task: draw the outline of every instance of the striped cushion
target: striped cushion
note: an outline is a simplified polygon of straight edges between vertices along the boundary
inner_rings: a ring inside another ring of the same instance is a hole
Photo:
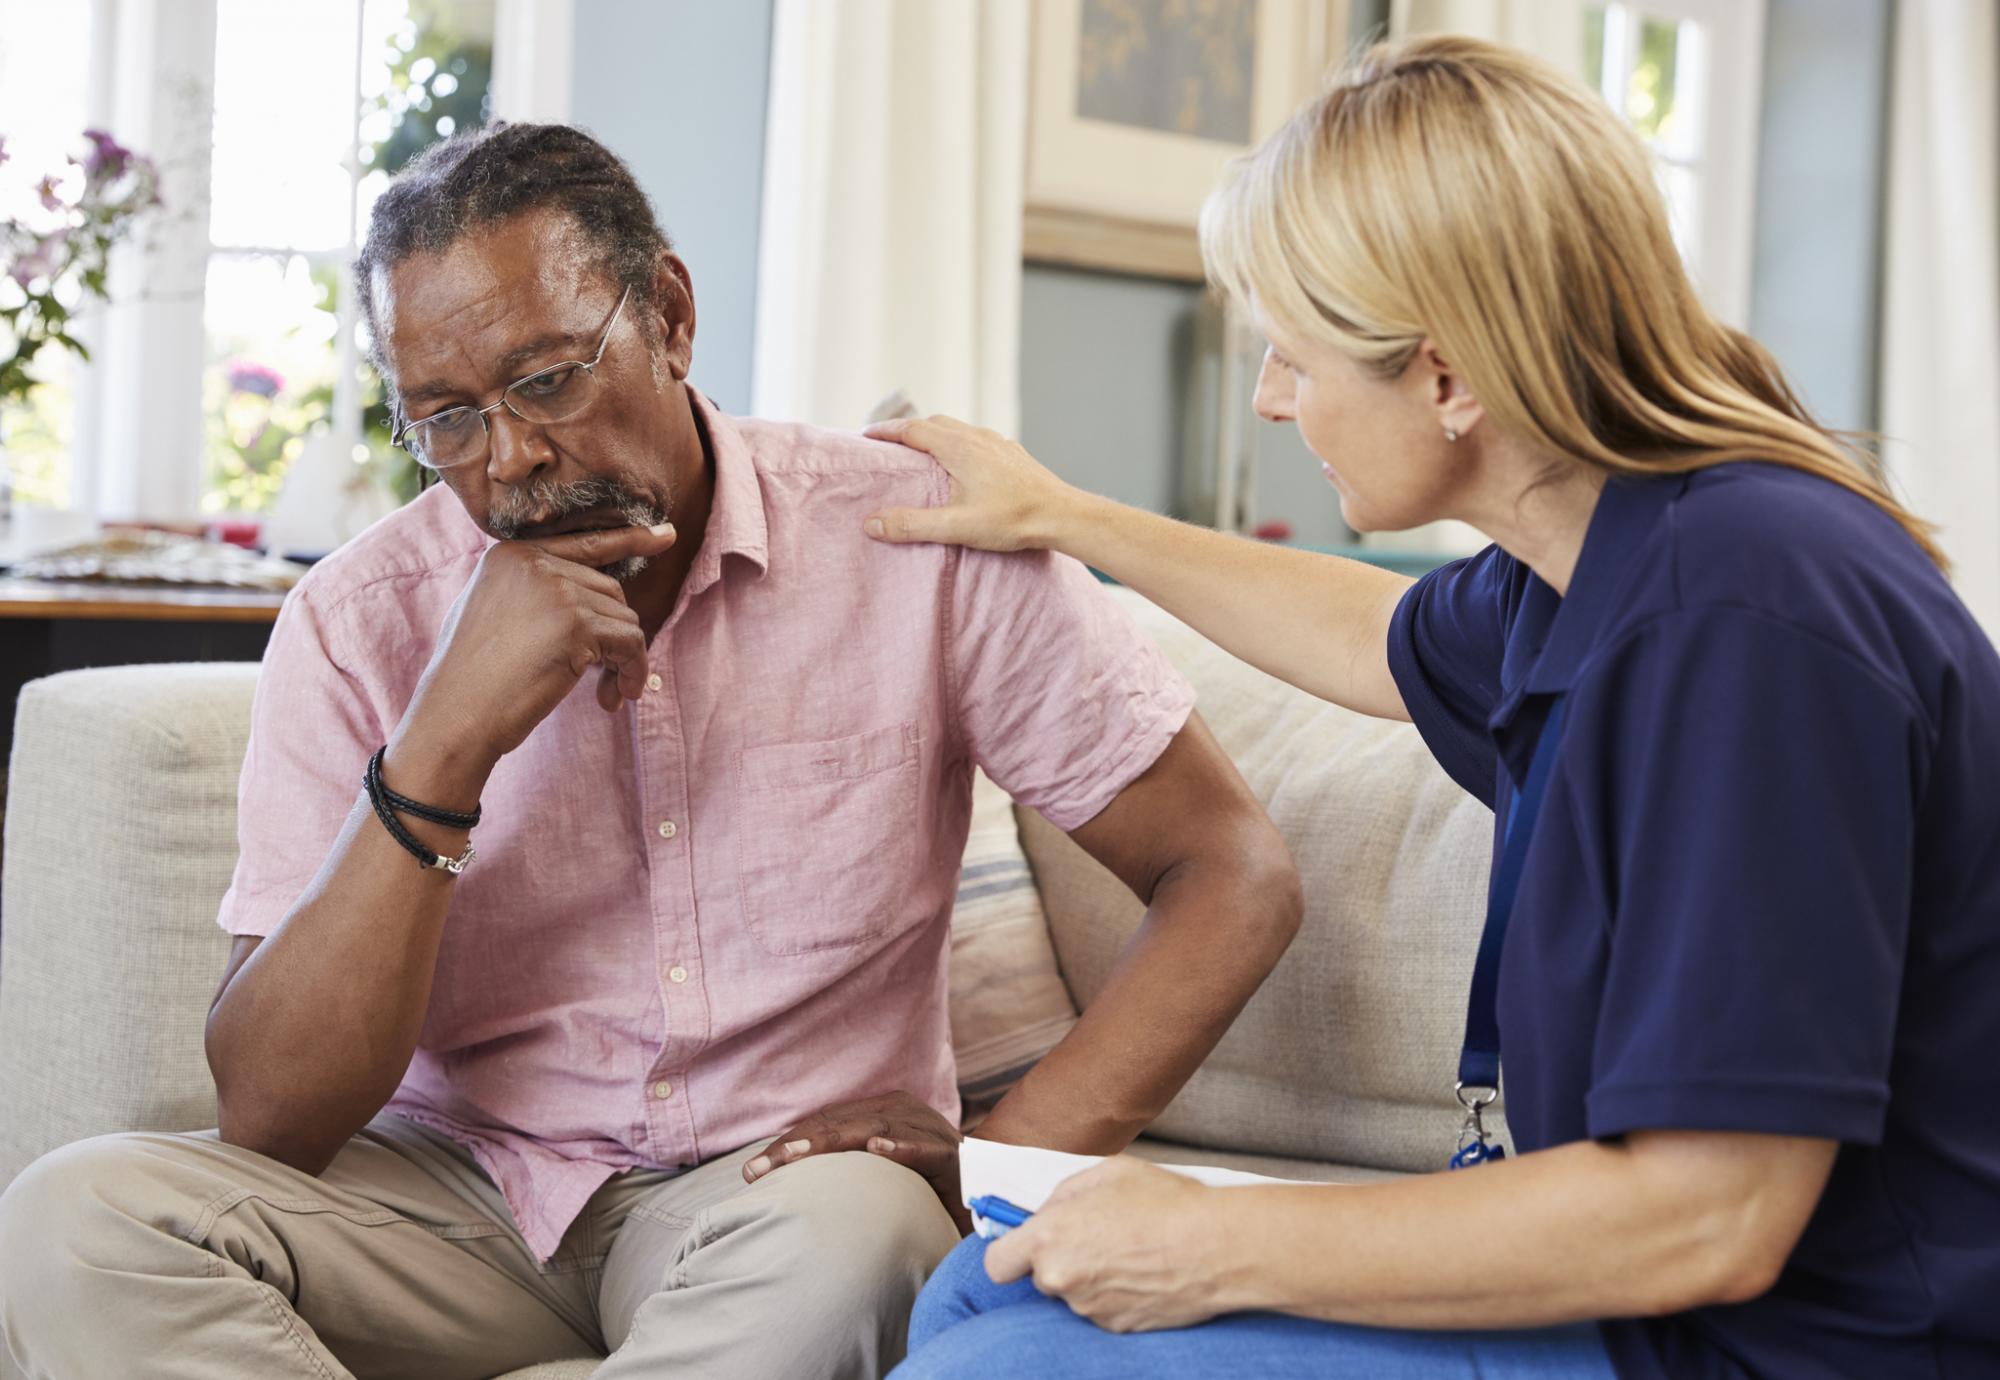
[[[952,923],[950,1013],[961,1095],[969,1113],[990,1106],[1074,1026],[1078,1015],[1059,972],[1041,901],[1021,845],[1009,796],[981,772],[975,772],[972,818]]]

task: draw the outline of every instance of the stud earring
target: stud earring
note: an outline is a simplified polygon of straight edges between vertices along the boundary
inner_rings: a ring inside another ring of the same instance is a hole
[[[1458,439],[1459,433],[1454,429],[1450,428],[1446,428],[1444,432],[1445,439],[1449,442],[1454,442]]]

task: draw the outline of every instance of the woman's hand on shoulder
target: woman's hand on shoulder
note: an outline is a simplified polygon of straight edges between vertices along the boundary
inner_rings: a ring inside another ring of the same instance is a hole
[[[902,444],[932,455],[950,477],[950,501],[942,507],[886,509],[869,515],[864,524],[868,536],[892,544],[923,542],[950,543],[996,552],[1056,547],[1063,516],[1084,496],[1064,483],[1016,443],[992,431],[944,416],[890,420],[867,428],[869,437]]]
[[[1219,1190],[1129,1156],[1119,1156],[1063,1182],[1026,1224],[1007,1233],[988,1248],[985,1268],[998,1284],[1031,1275],[1041,1293],[1063,1299],[1075,1312],[1111,1332],[1149,1331],[1194,1325],[1232,1308],[1217,1285],[1214,1211]]]

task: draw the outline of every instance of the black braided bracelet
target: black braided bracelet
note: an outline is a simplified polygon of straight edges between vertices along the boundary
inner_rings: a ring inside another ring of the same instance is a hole
[[[395,815],[398,810],[439,824],[468,829],[480,822],[481,810],[478,805],[470,812],[454,812],[422,804],[389,789],[381,778],[381,764],[387,746],[371,755],[364,773],[364,787],[375,813],[391,836],[426,869],[442,869],[457,875],[476,857],[476,851],[469,843],[464,854],[456,859],[444,857],[415,838]]]
[[[380,767],[387,746],[377,750],[370,765],[382,799],[394,810],[436,823],[458,828],[471,829],[481,821],[482,807],[476,804],[471,812],[455,812],[423,804],[392,790],[381,780]]]

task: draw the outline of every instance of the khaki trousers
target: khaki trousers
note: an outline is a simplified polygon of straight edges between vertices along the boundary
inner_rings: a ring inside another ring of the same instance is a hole
[[[911,1302],[958,1235],[927,1183],[907,1169],[865,1153],[808,1158],[746,1187],[740,1169],[756,1146],[679,1174],[629,1171],[601,1187],[545,1265],[532,1258],[494,1185],[455,1142],[395,1116],[382,1115],[355,1137],[318,1178],[205,1134],[120,1134],[77,1143],[39,1159],[0,1198],[0,1336],[30,1380],[207,1380],[362,1377],[481,1380],[545,1360],[607,1354],[598,1379],[743,1377],[770,1380],[880,1376],[902,1357]]]

